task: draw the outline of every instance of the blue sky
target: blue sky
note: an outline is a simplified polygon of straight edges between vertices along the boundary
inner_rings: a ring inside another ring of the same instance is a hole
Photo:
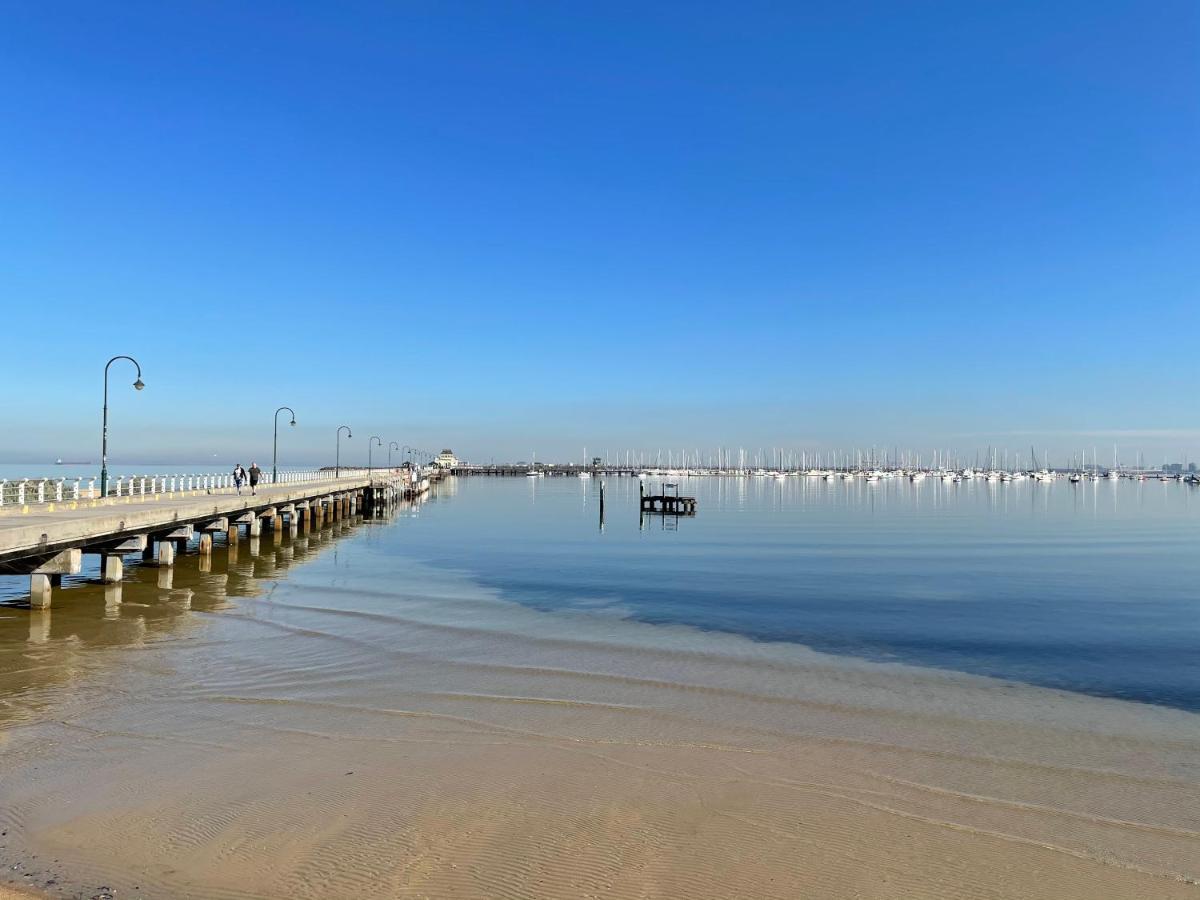
[[[1115,442],[1153,457],[1200,456],[1196,403],[1200,254],[1200,5],[1171,3],[584,4],[0,3],[0,274],[5,422],[0,462],[97,455],[101,371],[108,356],[126,352],[141,360],[148,389],[135,395],[114,367],[113,459],[138,463],[266,456],[274,407],[292,405],[301,424],[287,438],[294,461],[327,462],[338,423],[352,424],[364,460],[367,436],[456,451],[472,458],[565,457],[622,448],[904,446],[916,448],[1047,447],[1060,455]]]

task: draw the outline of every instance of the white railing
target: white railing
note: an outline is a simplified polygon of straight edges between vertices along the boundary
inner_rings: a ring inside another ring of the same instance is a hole
[[[0,510],[15,507],[19,508],[38,504],[85,501],[101,499],[98,478],[69,478],[0,479]],[[141,498],[181,492],[229,493],[237,490],[232,473],[198,473],[192,474],[119,476],[108,480],[108,497]],[[300,484],[312,482],[332,482],[363,477],[367,472],[366,468],[342,467],[337,478],[332,469],[280,471],[274,483],[269,473],[264,473],[259,486],[273,484]],[[248,484],[243,483],[242,490],[249,490]],[[375,469],[377,473],[388,469]]]

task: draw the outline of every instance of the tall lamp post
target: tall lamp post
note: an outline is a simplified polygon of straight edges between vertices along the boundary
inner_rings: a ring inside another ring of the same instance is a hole
[[[369,477],[373,468],[372,463],[372,452],[373,442],[379,444],[382,448],[382,440],[377,436],[372,436],[368,442],[368,469]]]
[[[400,449],[400,445],[395,441],[390,441],[388,447],[388,468],[391,469],[391,453],[393,448]]]
[[[335,478],[340,477],[340,433],[342,429],[346,429],[348,438],[352,438],[352,435],[350,427],[346,425],[341,425],[337,431],[337,439],[335,461]]]
[[[277,451],[278,429],[278,417],[279,413],[286,410],[291,414],[291,418],[290,425],[294,427],[296,423],[294,411],[290,407],[284,406],[279,408],[275,411],[274,422],[273,456],[272,471],[272,484],[277,483]]]
[[[134,364],[137,370],[137,380],[133,383],[133,387],[140,392],[145,387],[141,377],[140,364],[130,356],[114,356],[107,363],[104,369],[104,392],[102,422],[102,465],[100,477],[100,493],[102,497],[107,496],[107,483],[108,479],[107,466],[107,445],[108,425],[107,421],[108,409],[108,371],[113,362],[122,359],[128,360]]]

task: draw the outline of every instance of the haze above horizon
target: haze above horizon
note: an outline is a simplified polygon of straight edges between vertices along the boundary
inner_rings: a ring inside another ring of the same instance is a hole
[[[6,432],[0,462],[98,458],[102,366],[115,353],[139,359],[147,390],[132,392],[133,368],[112,367],[110,452],[113,463],[269,458],[272,411],[286,403],[298,414],[281,461],[331,462],[336,426],[348,422],[362,463],[369,435],[477,459],[568,459],[635,448],[941,449],[1038,448],[1060,459],[1098,446],[1100,458],[1197,459],[1200,435],[1194,412],[1200,224],[1200,5],[1176,3],[871,4],[867,6],[632,4],[516,5],[352,3],[5,4],[0,32],[0,86],[6,137],[0,173],[0,296],[4,299]]]

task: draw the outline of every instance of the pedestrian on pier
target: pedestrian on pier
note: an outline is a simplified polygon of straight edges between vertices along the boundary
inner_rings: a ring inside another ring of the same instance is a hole
[[[249,477],[249,482],[251,489],[252,495],[256,495],[256,489],[261,477],[261,470],[257,465],[253,460],[248,473]]]
[[[246,478],[246,473],[244,468],[240,464],[236,464],[232,474],[237,492],[240,496],[242,486]]]

